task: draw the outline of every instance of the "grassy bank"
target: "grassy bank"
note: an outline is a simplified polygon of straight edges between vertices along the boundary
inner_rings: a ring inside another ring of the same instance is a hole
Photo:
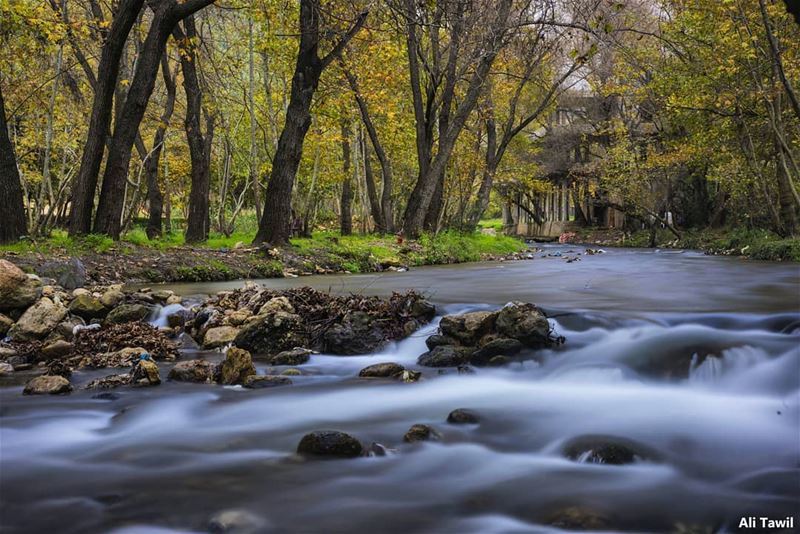
[[[721,229],[690,229],[681,231],[681,238],[677,239],[674,234],[665,229],[659,229],[656,238],[657,247],[664,248],[698,249],[713,254],[742,256],[759,260],[800,262],[800,238],[784,238],[767,230],[760,230],[741,228],[723,228]],[[617,246],[643,248],[648,247],[650,236],[648,230],[628,234],[618,231],[588,229],[578,233],[577,240],[582,242],[595,243]]]
[[[164,282],[169,281],[208,281],[342,272],[357,273],[381,271],[395,267],[458,263],[505,257],[525,250],[525,244],[516,238],[472,233],[443,232],[436,235],[424,235],[415,241],[399,240],[394,236],[361,235],[343,236],[333,232],[320,232],[309,238],[292,239],[290,245],[279,249],[265,250],[250,247],[253,234],[240,233],[229,236],[214,235],[205,243],[189,246],[185,244],[181,234],[168,234],[159,239],[149,240],[142,229],[134,229],[117,242],[103,236],[71,238],[61,231],[56,231],[47,239],[21,241],[13,244],[0,246],[0,257],[5,257],[29,271],[36,272],[42,264],[53,259],[79,257],[85,263],[90,281],[106,283],[120,281]]]

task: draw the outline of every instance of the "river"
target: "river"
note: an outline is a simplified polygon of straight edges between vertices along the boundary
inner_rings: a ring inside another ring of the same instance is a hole
[[[22,397],[21,386],[0,387],[0,516],[4,532],[115,533],[208,532],[210,517],[230,509],[254,532],[453,533],[557,532],[559,509],[572,508],[610,532],[736,532],[741,516],[781,518],[798,513],[800,492],[800,266],[707,256],[694,252],[613,250],[566,263],[582,247],[548,246],[531,261],[416,268],[409,272],[264,280],[271,287],[306,285],[334,291],[384,295],[413,287],[429,295],[441,314],[495,308],[515,299],[542,305],[567,343],[544,353],[542,364],[532,361],[465,374],[422,368],[424,379],[412,384],[356,379],[359,368],[387,360],[413,367],[435,322],[410,338],[364,357],[314,356],[291,386],[262,390],[166,382],[157,388],[117,390],[117,400],[93,399],[94,392],[78,389],[68,397]],[[333,428],[396,450],[386,456],[341,460],[304,460],[292,454],[305,432]],[[631,444],[647,456],[626,466],[568,460],[563,452],[569,442],[587,436],[609,436]],[[430,424],[442,434],[441,441],[410,445],[402,443],[403,433],[414,423]],[[449,425],[445,417],[455,408],[470,408],[482,417],[479,425]],[[239,286],[241,282],[168,286],[186,296]],[[105,373],[77,373],[71,379],[77,386]],[[663,373],[684,361],[684,375]]]

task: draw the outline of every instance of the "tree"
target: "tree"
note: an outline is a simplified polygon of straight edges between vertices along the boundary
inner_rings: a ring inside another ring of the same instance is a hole
[[[135,73],[119,116],[109,149],[93,231],[118,239],[120,234],[124,195],[132,149],[141,122],[154,87],[161,56],[164,52],[166,41],[179,21],[214,2],[214,0],[162,0],[157,3],[153,2],[153,18],[146,38],[140,50]]]
[[[211,152],[214,129],[214,116],[206,112],[206,131],[204,135],[201,126],[201,116],[203,112],[202,92],[197,70],[198,58],[196,47],[198,37],[193,16],[188,16],[183,23],[183,30],[178,26],[172,31],[181,46],[181,63],[183,74],[183,83],[187,102],[185,121],[185,129],[191,157],[191,185],[185,239],[187,243],[206,241],[209,233],[210,221],[209,204]]]
[[[142,8],[144,0],[121,0],[105,37],[94,85],[95,91],[88,132],[79,170],[73,182],[72,191],[72,201],[70,213],[70,235],[88,234],[91,228],[95,192],[104,150],[112,116],[112,105],[119,72],[120,61],[128,35]]]
[[[311,123],[310,108],[322,72],[342,51],[347,44],[363,25],[369,12],[363,10],[350,28],[324,57],[319,56],[320,38],[320,0],[301,0],[299,20],[300,41],[285,120],[273,161],[267,189],[264,208],[254,244],[268,242],[274,245],[288,244],[291,231],[292,221],[291,199],[295,178],[302,154],[303,143]]]
[[[13,146],[9,137],[5,108],[1,85],[0,87],[0,243],[13,242],[27,233],[27,226],[22,189]]]

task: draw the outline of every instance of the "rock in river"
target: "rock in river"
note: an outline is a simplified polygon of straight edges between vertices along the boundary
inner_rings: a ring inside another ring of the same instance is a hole
[[[334,354],[346,355],[365,354],[371,352],[380,347],[386,340],[383,331],[369,314],[359,311],[353,311],[346,314],[340,323],[334,325],[325,332],[324,339],[324,351]]]
[[[468,362],[471,355],[475,349],[471,347],[461,347],[450,345],[440,345],[421,355],[418,360],[419,365],[430,367],[455,367]]]
[[[54,395],[70,393],[73,388],[69,381],[65,378],[61,376],[51,375],[43,375],[34,378],[27,382],[23,391],[23,395],[33,395],[50,394]]]
[[[248,377],[256,375],[256,370],[253,364],[251,356],[248,351],[234,347],[231,347],[227,352],[224,360],[216,367],[215,374],[216,381],[224,385],[242,384]]]
[[[301,365],[308,362],[313,351],[301,347],[297,347],[290,350],[284,351],[268,358],[268,362],[272,365],[288,365],[292,366]]]
[[[616,465],[630,464],[646,458],[651,459],[656,455],[652,452],[628,439],[609,436],[583,436],[570,440],[563,448],[565,456],[573,460],[584,463],[594,463]]]
[[[234,340],[234,345],[255,354],[274,354],[300,346],[306,345],[305,329],[302,320],[298,315],[282,311],[276,311],[271,313],[256,316],[245,323]]]
[[[453,424],[478,424],[480,421],[478,415],[471,411],[466,409],[458,409],[451,411],[447,418],[447,422]]]
[[[440,434],[434,429],[428,425],[420,424],[413,424],[403,437],[404,441],[410,443],[422,441],[434,441],[440,439]]]
[[[371,365],[360,370],[359,377],[366,378],[386,378],[399,377],[405,369],[402,365],[392,362],[385,362]]]
[[[203,341],[203,346],[207,348],[215,348],[222,347],[233,342],[239,332],[239,329],[231,326],[221,326],[210,328],[206,331]]]
[[[105,317],[107,310],[100,300],[94,297],[90,294],[80,294],[71,301],[68,309],[71,313],[80,317],[86,320]]]
[[[169,379],[177,381],[192,382],[205,382],[211,380],[214,368],[212,364],[205,360],[197,359],[178,362],[171,370],[168,375]]]
[[[269,388],[287,385],[292,385],[292,380],[286,376],[266,375],[251,375],[244,380],[243,387],[251,389],[258,389]]]
[[[106,318],[109,323],[115,324],[128,322],[145,320],[152,312],[154,308],[150,306],[139,304],[122,304],[113,309]]]
[[[347,458],[361,456],[363,448],[362,444],[355,438],[343,432],[335,431],[316,431],[305,435],[298,444],[297,451],[300,454],[319,456]]]

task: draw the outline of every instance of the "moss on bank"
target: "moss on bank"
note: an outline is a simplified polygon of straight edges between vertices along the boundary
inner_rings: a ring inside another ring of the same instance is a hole
[[[228,236],[213,235],[206,243],[190,246],[185,245],[181,235],[169,234],[158,240],[149,240],[141,229],[134,229],[117,242],[103,236],[71,238],[61,231],[54,232],[49,238],[0,246],[0,257],[7,257],[26,270],[35,272],[40,264],[53,259],[80,257],[86,265],[90,280],[99,283],[126,281],[162,282],[185,281],[219,281],[246,278],[261,278],[320,273],[344,272],[357,273],[380,271],[395,267],[469,262],[509,255],[523,251],[526,247],[522,241],[513,237],[449,232],[423,236],[417,241],[398,240],[396,236],[359,235],[341,236],[332,232],[320,232],[309,238],[293,239],[290,245],[277,250],[251,248],[252,234],[235,234]]]

